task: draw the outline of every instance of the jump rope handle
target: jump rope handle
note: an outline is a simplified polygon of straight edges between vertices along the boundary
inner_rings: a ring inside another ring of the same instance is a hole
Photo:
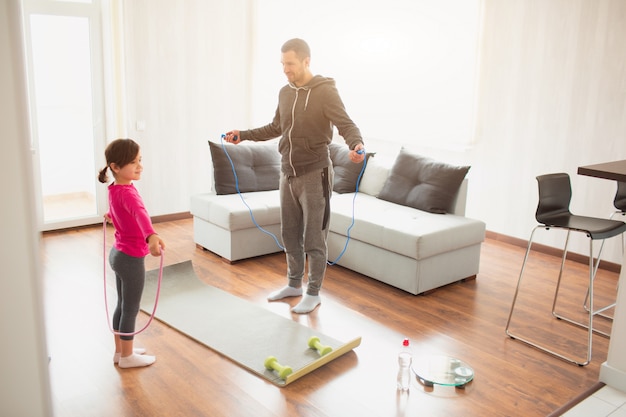
[[[239,140],[237,135],[234,135],[234,142],[238,142],[238,140]],[[222,134],[221,137],[223,140],[226,136],[226,134]]]

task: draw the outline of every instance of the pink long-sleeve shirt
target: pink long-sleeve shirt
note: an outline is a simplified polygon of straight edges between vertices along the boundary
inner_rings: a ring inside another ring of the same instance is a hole
[[[151,235],[156,233],[152,225],[150,217],[145,207],[142,199],[137,190],[133,184],[125,185],[110,184],[108,188],[109,194],[109,215],[115,228],[115,240],[114,247],[118,250],[130,256],[139,257],[144,257],[150,253],[149,246],[146,239]]]

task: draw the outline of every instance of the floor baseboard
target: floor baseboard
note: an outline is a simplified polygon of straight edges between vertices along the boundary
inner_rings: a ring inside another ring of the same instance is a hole
[[[520,247],[527,248],[528,244],[527,240],[517,238],[489,231],[486,231],[486,237],[490,239]],[[563,251],[560,249],[536,243],[533,243],[532,250],[542,253],[558,257],[562,256]],[[600,268],[612,272],[619,273],[621,269],[621,265],[603,260],[600,264]],[[568,252],[567,259],[570,260],[587,265],[589,262],[589,257],[584,255]]]

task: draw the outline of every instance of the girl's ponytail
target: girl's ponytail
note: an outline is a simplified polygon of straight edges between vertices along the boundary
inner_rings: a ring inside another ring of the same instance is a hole
[[[99,171],[98,178],[99,182],[104,183],[108,182],[108,178],[107,173],[108,166],[105,166],[104,168]]]

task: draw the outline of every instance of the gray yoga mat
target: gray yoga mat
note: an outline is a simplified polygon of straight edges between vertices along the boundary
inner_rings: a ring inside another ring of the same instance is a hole
[[[266,309],[204,283],[196,275],[190,260],[163,268],[162,280],[159,299],[155,317],[189,337],[227,357],[249,370],[279,386],[284,386],[304,375],[351,350],[360,344],[360,337],[347,342],[341,342],[274,313]],[[158,281],[158,270],[147,271],[141,309],[150,315],[153,309]],[[293,372],[282,380],[276,371],[266,369],[264,362],[268,356],[274,356],[281,365],[291,367]],[[322,356],[317,350],[308,347],[308,340],[315,335],[322,344],[332,347],[332,351]]]

